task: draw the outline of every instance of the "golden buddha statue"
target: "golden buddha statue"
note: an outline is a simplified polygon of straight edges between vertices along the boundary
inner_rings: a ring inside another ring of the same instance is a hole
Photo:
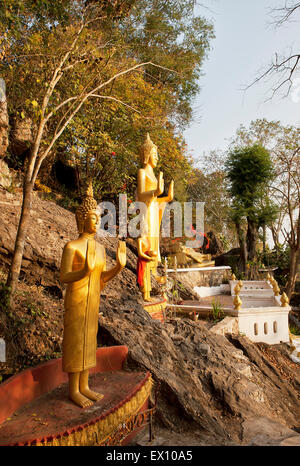
[[[147,231],[138,241],[138,257],[149,262],[146,268],[147,276],[145,276],[143,288],[148,290],[143,293],[145,299],[150,301],[150,292],[151,288],[150,277],[150,270],[158,281],[162,283],[165,277],[160,277],[157,273],[157,265],[161,260],[159,246],[159,239],[161,222],[164,210],[167,203],[172,201],[174,196],[174,184],[173,179],[170,184],[167,197],[159,197],[164,191],[164,183],[163,174],[161,171],[157,179],[154,173],[154,169],[157,165],[158,159],[157,146],[153,144],[147,132],[146,140],[141,148],[140,155],[143,166],[138,172],[137,200],[146,204],[146,211],[144,220]],[[146,250],[151,251],[151,261],[144,258]],[[148,239],[146,243],[146,235]]]
[[[91,183],[83,201],[76,212],[76,220],[79,234],[78,238],[67,243],[64,248],[61,262],[60,281],[67,284],[64,303],[65,307],[62,366],[64,371],[69,373],[69,398],[80,407],[92,406],[93,402],[101,399],[103,395],[91,390],[88,385],[89,369],[96,366],[97,333],[98,329],[98,319],[100,299],[100,291],[104,288],[105,284],[120,272],[126,264],[126,244],[120,240],[116,256],[117,265],[107,272],[104,246],[95,241],[95,236],[100,218],[97,210],[97,203],[93,196]]]

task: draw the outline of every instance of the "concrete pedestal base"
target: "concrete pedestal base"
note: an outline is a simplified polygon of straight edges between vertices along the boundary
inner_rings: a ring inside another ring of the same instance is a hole
[[[144,310],[150,314],[153,319],[159,320],[163,323],[165,319],[164,316],[164,311],[167,305],[167,299],[163,298],[158,298],[158,299],[152,302],[144,302]]]
[[[146,422],[150,414],[147,408],[152,385],[152,380],[149,372],[126,372],[121,369],[128,352],[127,346],[108,347],[97,350],[97,367],[91,371],[90,382],[90,387],[104,395],[103,399],[84,409],[80,408],[68,399],[68,393],[67,374],[61,371],[61,359],[53,360],[39,366],[27,370],[9,379],[0,386],[0,445],[71,446],[102,445],[123,445],[129,442],[134,435]]]

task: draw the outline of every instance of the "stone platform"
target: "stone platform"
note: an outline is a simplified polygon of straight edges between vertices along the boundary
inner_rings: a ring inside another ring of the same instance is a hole
[[[91,407],[83,409],[77,406],[68,399],[67,375],[61,371],[61,359],[54,360],[23,372],[12,377],[0,385],[0,445],[33,446],[75,446],[98,445],[126,445],[148,420],[149,413],[147,409],[152,383],[150,372],[128,372],[121,369],[128,352],[127,346],[116,347],[103,348],[97,349],[97,367],[91,371],[90,380],[90,387],[104,395],[103,399],[95,403]]]

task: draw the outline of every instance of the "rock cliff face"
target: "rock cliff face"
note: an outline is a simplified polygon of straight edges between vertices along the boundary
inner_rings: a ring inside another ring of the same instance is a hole
[[[53,202],[41,199],[34,191],[31,214],[31,220],[28,229],[23,258],[21,277],[26,279],[29,284],[41,285],[62,297],[62,289],[59,279],[59,271],[61,258],[64,245],[69,241],[77,237],[77,229],[74,214],[62,208]],[[14,248],[14,244],[21,207],[22,197],[20,189],[15,195],[0,188],[0,207],[1,211],[0,244],[1,261],[5,267],[9,265]],[[124,276],[124,285],[126,290],[128,283],[132,284],[130,288],[132,293],[138,293],[134,275],[136,264],[136,256],[128,248],[127,255],[127,267]],[[114,262],[117,243],[117,238],[98,238],[105,246],[107,254],[107,263],[109,268]],[[117,293],[120,294],[120,288]]]
[[[124,343],[130,348],[129,367],[141,366],[150,369],[156,381],[160,383],[158,399],[158,418],[164,425],[175,431],[188,426],[210,436],[210,442],[219,444],[240,443],[248,444],[255,439],[244,428],[244,423],[254,419],[271,419],[275,422],[290,427],[299,427],[299,399],[300,375],[293,364],[282,353],[279,347],[270,349],[265,345],[257,346],[245,338],[237,335],[228,339],[224,336],[212,334],[203,324],[185,319],[172,319],[167,323],[153,322],[142,310],[136,309],[134,313],[125,309],[111,307],[103,303],[104,314],[100,321],[100,336],[108,343]],[[289,436],[298,435],[292,431]]]
[[[98,341],[101,345],[124,344],[129,347],[128,369],[148,368],[152,373],[157,390],[156,422],[168,429],[169,435],[173,432],[190,432],[197,436],[199,444],[215,445],[250,444],[254,445],[299,443],[300,413],[299,393],[300,383],[300,368],[288,358],[286,345],[271,346],[254,344],[241,335],[224,336],[214,334],[204,322],[196,322],[186,319],[168,319],[164,324],[153,320],[143,309],[141,295],[137,287],[135,274],[136,260],[134,245],[127,249],[128,263],[126,268],[104,288],[101,299]],[[15,329],[15,351],[21,351],[21,345],[30,362],[30,351],[35,351],[28,345],[24,350],[25,340],[29,332],[37,347],[55,334],[61,336],[63,308],[61,287],[58,281],[60,260],[64,244],[77,235],[74,215],[53,203],[39,199],[36,194],[33,201],[32,220],[28,233],[21,276],[29,283],[37,285],[52,294],[53,307],[56,306],[56,327],[51,327],[53,320],[49,302],[49,325],[39,325],[39,320],[34,320],[35,330],[31,332],[32,324]],[[13,248],[21,202],[21,193],[12,194],[0,190],[1,221],[0,226],[0,264],[4,269],[9,263]],[[117,239],[101,239],[106,248],[108,267],[114,264]],[[57,338],[56,345],[60,344]]]
[[[12,175],[10,171],[8,166],[5,161],[0,158],[0,187],[7,188],[8,188],[11,186],[12,180]]]
[[[13,120],[12,124],[12,128],[10,144],[10,151],[17,157],[21,156],[25,156],[29,150],[32,143],[33,136],[32,135],[33,124],[31,118],[27,118],[21,119],[22,118]]]

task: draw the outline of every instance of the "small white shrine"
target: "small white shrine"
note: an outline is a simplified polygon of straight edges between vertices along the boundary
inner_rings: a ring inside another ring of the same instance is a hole
[[[270,344],[277,344],[290,341],[289,326],[289,313],[291,309],[288,303],[288,299],[284,292],[280,297],[280,290],[278,284],[275,279],[268,274],[267,280],[247,281],[238,281],[233,274],[229,284],[222,284],[218,286],[209,287],[205,286],[197,286],[196,276],[193,290],[201,300],[211,296],[226,295],[231,295],[233,301],[225,303],[222,309],[225,315],[234,317],[236,321],[239,333],[243,334],[254,342],[262,342]],[[211,301],[206,302],[202,300],[201,303],[197,302],[176,304],[168,303],[167,308],[172,312],[177,312],[184,315],[203,316],[211,314]],[[195,273],[198,269],[179,268],[175,267],[175,269],[167,269],[166,272],[175,273],[175,282],[177,273]],[[227,266],[210,268],[215,271],[218,269],[226,270],[231,268]],[[204,267],[198,271],[205,271]]]
[[[240,306],[235,306],[235,309],[231,311],[231,315],[238,317],[239,332],[244,334],[251,340],[255,342],[264,342],[270,344],[277,344],[281,342],[289,342],[289,329],[288,318],[291,308],[284,296],[280,296],[276,288],[272,287],[270,282],[266,281],[243,281],[238,291],[238,295],[240,299]],[[236,296],[236,290],[237,281],[230,281],[231,295]]]

